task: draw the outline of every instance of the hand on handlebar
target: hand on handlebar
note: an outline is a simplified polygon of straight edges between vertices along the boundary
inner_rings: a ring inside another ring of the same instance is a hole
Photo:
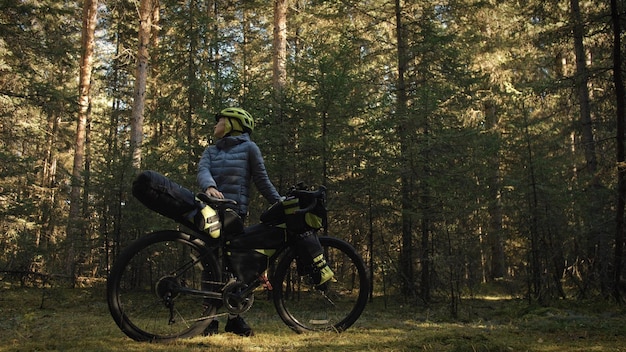
[[[202,201],[207,204],[212,205],[222,205],[227,204],[234,205],[238,203],[231,199],[224,198],[223,194],[215,189],[211,188],[218,193],[210,193],[208,188],[205,193],[198,193],[196,196]]]
[[[214,187],[210,187],[204,192],[208,195],[212,197],[220,199],[224,199],[224,195],[218,190]]]

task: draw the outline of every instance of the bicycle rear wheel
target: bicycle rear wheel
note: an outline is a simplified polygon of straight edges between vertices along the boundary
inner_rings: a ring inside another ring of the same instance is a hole
[[[299,275],[294,250],[288,251],[278,262],[273,278],[273,292],[274,304],[281,319],[293,330],[299,333],[310,331],[323,331],[328,330],[341,332],[352,326],[362,313],[367,303],[369,286],[365,266],[362,259],[351,245],[340,239],[329,237],[320,237],[320,242],[323,246],[326,260],[335,274],[334,279],[320,286],[307,284],[308,278]]]
[[[221,281],[220,267],[215,257],[201,239],[182,232],[174,231],[159,231],[147,235],[135,241],[121,252],[111,270],[107,283],[107,298],[110,312],[116,323],[127,336],[138,341],[164,341],[197,335],[205,330],[216,310],[215,302],[201,292],[208,290]]]

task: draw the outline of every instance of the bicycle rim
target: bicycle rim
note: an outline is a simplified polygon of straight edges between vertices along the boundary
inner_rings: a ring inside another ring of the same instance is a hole
[[[363,261],[351,245],[344,241],[335,238],[325,237],[320,237],[320,241],[325,250],[325,257],[335,275],[334,279],[320,287],[308,284],[308,278],[299,275],[294,250],[288,252],[280,261],[276,269],[273,286],[274,292],[274,302],[278,313],[282,320],[293,330],[299,333],[310,331],[333,331],[342,332],[351,326],[360,316],[366,305],[368,297],[368,279]]]
[[[111,271],[107,285],[107,295],[110,311],[116,323],[125,334],[137,341],[166,341],[178,338],[194,336],[202,332],[209,323],[216,310],[213,302],[198,294],[189,294],[184,290],[201,290],[210,288],[210,283],[219,283],[220,271],[216,260],[201,240],[181,232],[171,231],[154,232],[139,239],[121,252]]]

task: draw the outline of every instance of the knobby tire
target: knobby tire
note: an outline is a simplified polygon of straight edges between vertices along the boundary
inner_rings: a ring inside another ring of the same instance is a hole
[[[180,231],[159,231],[144,236],[133,242],[120,253],[111,270],[107,283],[107,299],[110,312],[115,322],[126,335],[135,340],[161,342],[198,335],[207,327],[216,311],[215,302],[197,294],[187,294],[182,290],[207,290],[211,282],[216,283],[221,281],[221,269],[215,257],[200,238]]]
[[[279,261],[273,276],[273,299],[278,314],[286,325],[296,332],[301,333],[311,331],[332,331],[341,332],[353,325],[360,316],[366,305],[369,293],[369,282],[364,263],[362,259],[350,244],[340,239],[329,237],[320,237],[320,242],[324,248],[326,259],[335,275],[334,279],[320,286],[310,284],[307,276],[299,272],[295,251],[290,249]]]

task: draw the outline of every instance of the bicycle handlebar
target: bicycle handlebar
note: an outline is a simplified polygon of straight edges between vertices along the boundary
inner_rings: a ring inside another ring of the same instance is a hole
[[[301,195],[307,195],[313,197],[313,201],[305,208],[296,210],[294,214],[301,214],[306,213],[314,209],[317,205],[320,200],[324,201],[325,197],[326,187],[324,186],[319,186],[318,190],[316,191],[297,190],[293,190],[289,193],[297,197]]]
[[[317,205],[320,200],[325,201],[326,186],[320,186],[316,191],[310,191],[303,189],[295,189],[290,190],[288,194],[298,197],[305,195],[313,198],[313,201],[305,208],[296,210],[295,213],[300,214],[308,212],[314,209]],[[206,204],[210,204],[218,206],[223,205],[235,205],[238,203],[231,199],[223,198],[219,198],[207,195],[206,193],[197,193],[197,198]]]
[[[302,214],[310,211],[315,208],[315,207],[317,204],[317,199],[313,199],[315,200],[307,207],[302,209],[295,210],[294,214]]]
[[[206,193],[198,193],[196,196],[203,202],[207,204],[224,205],[235,205],[238,203],[237,202],[231,199],[223,198],[219,198],[207,195]]]

